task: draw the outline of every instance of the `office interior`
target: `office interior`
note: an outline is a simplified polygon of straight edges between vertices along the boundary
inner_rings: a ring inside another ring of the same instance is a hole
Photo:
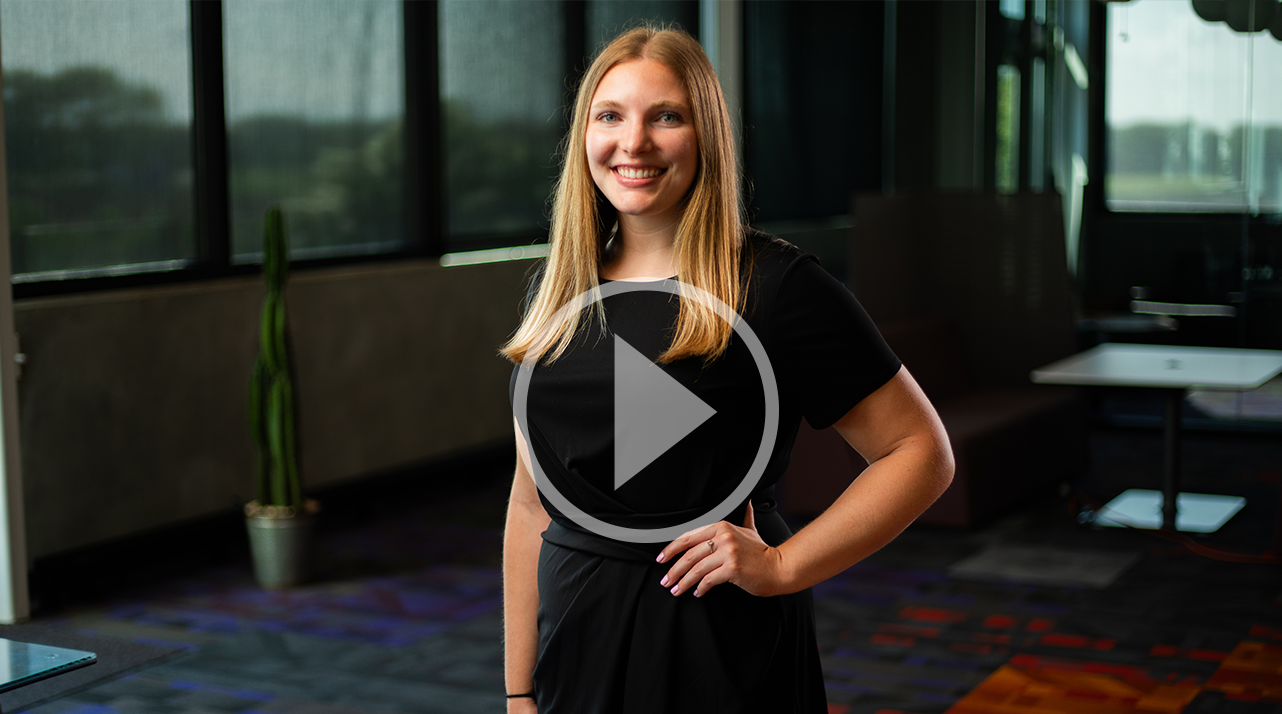
[[[551,188],[575,82],[601,44],[636,21],[675,23],[699,38],[715,65],[738,126],[748,222],[817,255],[947,395],[1001,392],[964,415],[971,494],[915,525],[883,552],[815,591],[831,712],[1269,711],[1282,702],[1282,526],[1282,381],[1247,391],[1192,390],[1183,404],[1182,472],[1187,488],[1243,496],[1247,505],[1215,534],[1151,533],[1105,525],[1101,505],[1128,488],[1160,488],[1162,403],[1149,389],[1033,386],[1028,371],[1106,342],[1282,350],[1282,46],[1282,10],[1276,0],[863,0],[361,0],[0,0],[5,172],[14,340],[4,348],[10,621],[0,636],[95,643],[105,655],[80,685],[0,694],[0,708],[44,712],[499,712],[503,705],[497,550],[514,455],[508,364],[495,352],[516,326],[530,271],[544,251]],[[242,506],[253,497],[254,449],[247,426],[248,383],[259,347],[264,213],[281,206],[292,242],[288,295],[303,489],[320,503],[316,578],[295,589],[263,592],[252,581]],[[863,464],[824,433],[804,433],[777,500],[797,528],[823,509]],[[1030,565],[970,580],[958,563],[1017,545]],[[1027,575],[1060,557],[1064,576]],[[126,664],[95,676],[115,646]]]

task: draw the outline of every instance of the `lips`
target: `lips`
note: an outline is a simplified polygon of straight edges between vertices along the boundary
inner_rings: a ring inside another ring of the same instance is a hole
[[[617,166],[612,169],[618,174],[624,178],[631,179],[645,179],[657,177],[666,171],[666,169],[653,167],[639,167]]]

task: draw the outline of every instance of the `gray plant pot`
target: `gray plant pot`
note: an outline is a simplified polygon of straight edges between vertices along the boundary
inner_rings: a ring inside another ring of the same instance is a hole
[[[313,532],[316,518],[315,507],[304,509],[304,513],[286,516],[247,515],[246,522],[256,578],[260,586],[267,589],[282,589],[302,584],[311,577],[313,556]]]

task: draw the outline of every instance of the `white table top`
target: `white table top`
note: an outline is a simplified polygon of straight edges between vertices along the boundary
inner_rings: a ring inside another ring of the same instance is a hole
[[[1192,347],[1106,343],[1035,370],[1030,374],[1032,381],[1040,383],[1168,388],[1254,389],[1282,371],[1282,351],[1207,347]]]

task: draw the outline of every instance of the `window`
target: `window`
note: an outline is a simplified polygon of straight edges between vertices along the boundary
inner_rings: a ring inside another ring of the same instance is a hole
[[[697,36],[698,4],[684,0],[590,0],[587,5],[587,54],[595,57],[595,52],[623,31],[642,21],[647,21],[663,24],[675,24],[688,33]]]
[[[232,262],[260,261],[263,217],[269,205],[280,203],[289,222],[293,259],[394,251],[403,244],[403,142],[404,96],[402,6],[393,0],[275,0],[224,0],[224,55]]]
[[[268,206],[279,203],[286,211],[294,260],[346,260],[368,255],[395,256],[527,244],[545,235],[550,191],[559,168],[557,149],[566,128],[565,110],[578,76],[599,44],[639,20],[674,22],[696,33],[699,4],[688,0],[442,0],[433,4],[399,0],[116,0],[5,0],[0,3],[14,280],[25,284],[19,296],[118,286],[124,273],[131,285],[240,273],[260,260],[262,220]]]
[[[0,45],[3,49],[4,99],[12,256],[15,282],[181,268],[194,258],[191,140],[192,107],[188,4],[177,0],[123,0],[106,4],[88,0],[6,0],[0,4]]]
[[[744,3],[744,147],[750,186],[751,222],[826,218],[850,213],[851,192],[881,188],[881,138],[883,22],[881,3],[804,3],[764,1]]]
[[[1200,19],[1189,3],[1143,1],[1108,6],[1106,123],[1108,160],[1105,194],[1106,206],[1117,211],[1282,213],[1282,91],[1282,41],[1269,32],[1237,33],[1225,23]]]
[[[1019,191],[1020,165],[1019,135],[1020,131],[1020,69],[1011,63],[997,66],[995,185],[998,192],[1013,193]]]
[[[541,238],[546,232],[552,186],[561,166],[558,148],[566,130],[577,79],[600,46],[637,21],[676,22],[689,32],[696,31],[697,3],[680,0],[595,0],[582,5],[542,0],[443,0],[440,6],[441,107],[444,135],[446,212],[451,249],[463,250]]]
[[[536,234],[546,229],[547,202],[556,172],[556,149],[563,130],[562,106],[567,91],[564,12],[561,4],[542,0],[445,0],[440,5],[441,109],[445,140],[445,205],[453,248],[480,247],[482,241],[492,242],[495,235]]]

